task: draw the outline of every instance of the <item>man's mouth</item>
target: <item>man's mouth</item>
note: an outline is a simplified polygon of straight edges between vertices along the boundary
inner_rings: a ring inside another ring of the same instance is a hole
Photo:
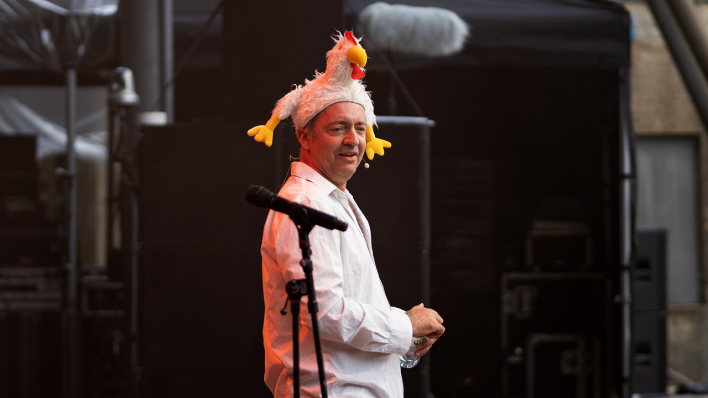
[[[345,152],[347,153],[342,153],[339,155],[345,157],[350,158],[354,158],[358,155],[356,153],[350,152]]]

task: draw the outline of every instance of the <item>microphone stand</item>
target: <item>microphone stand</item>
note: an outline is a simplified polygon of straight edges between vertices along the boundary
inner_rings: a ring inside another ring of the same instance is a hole
[[[306,210],[298,206],[298,212],[291,212],[290,217],[297,227],[299,238],[299,245],[302,252],[302,259],[300,263],[305,274],[305,280],[298,280],[290,281],[286,286],[291,306],[293,333],[294,388],[295,397],[300,397],[299,362],[299,308],[301,295],[308,294],[308,310],[311,315],[320,385],[322,398],[328,398],[326,386],[324,367],[318,321],[317,316],[318,306],[315,294],[314,283],[312,271],[311,250],[309,238],[309,234],[314,227],[309,220]]]

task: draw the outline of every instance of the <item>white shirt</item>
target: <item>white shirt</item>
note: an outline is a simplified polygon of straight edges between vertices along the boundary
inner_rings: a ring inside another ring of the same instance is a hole
[[[318,315],[328,395],[332,397],[404,397],[399,358],[409,348],[412,336],[412,325],[405,312],[389,305],[373,259],[369,224],[349,193],[342,191],[306,164],[293,162],[291,176],[278,194],[283,197],[338,217],[350,224],[346,232],[330,230],[317,226],[310,233],[314,281],[319,310]],[[276,398],[292,397],[292,321],[290,307],[285,317],[280,312],[287,301],[285,286],[289,280],[305,278],[300,262],[301,256],[296,227],[286,214],[271,211],[265,224],[261,249],[265,308],[263,334],[265,350],[265,381]],[[310,315],[307,308],[307,295],[301,301],[300,344],[300,381],[302,396],[319,396],[320,391],[317,366]]]

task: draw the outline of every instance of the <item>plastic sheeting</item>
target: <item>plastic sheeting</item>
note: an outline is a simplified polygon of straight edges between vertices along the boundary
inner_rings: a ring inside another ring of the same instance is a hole
[[[37,135],[37,158],[40,159],[46,156],[65,153],[67,144],[66,129],[48,120],[28,107],[11,95],[4,93],[0,93],[0,135]],[[105,145],[85,137],[79,136],[75,142],[75,150],[78,158],[100,161],[105,161],[107,157],[107,150]]]
[[[443,2],[434,0],[396,0],[389,3],[443,7],[455,12],[472,26],[472,35],[463,53],[444,61],[469,64],[520,65],[588,65],[625,66],[629,64],[629,16],[621,4],[602,0],[448,0]],[[54,23],[68,17],[57,8],[68,10],[73,3],[75,12],[82,10],[95,12],[96,26],[84,48],[83,64],[89,66],[100,63],[110,58],[115,50],[115,15],[106,15],[118,0],[0,0],[0,70],[36,68],[45,68],[39,60],[52,60],[55,69],[62,59],[56,50],[45,49],[42,41],[43,27],[51,32],[52,44],[55,48],[58,28]],[[180,60],[220,0],[174,0],[175,58]],[[198,68],[221,68],[221,16],[218,16],[196,53],[192,55],[187,66]],[[345,11],[353,21],[362,9],[377,0],[345,0]],[[397,62],[401,61],[411,64],[425,60],[405,60],[396,58]],[[21,43],[10,38],[21,38]]]
[[[118,7],[118,0],[0,0],[0,70],[25,69],[46,69],[61,71],[67,67],[88,66],[102,62],[111,57],[115,50],[115,25],[114,16]]]

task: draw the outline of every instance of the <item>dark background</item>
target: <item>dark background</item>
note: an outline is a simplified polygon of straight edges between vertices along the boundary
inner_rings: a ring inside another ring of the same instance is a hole
[[[383,126],[375,134],[393,142],[393,147],[355,175],[349,187],[371,223],[378,268],[392,305],[407,309],[419,302],[422,282],[415,278],[421,259],[419,235],[431,234],[429,303],[445,317],[446,334],[416,369],[403,371],[408,397],[422,396],[412,383],[429,366],[432,392],[438,397],[500,396],[509,354],[502,345],[502,274],[509,273],[601,274],[611,296],[619,291],[620,92],[629,58],[629,16],[620,5],[602,1],[567,0],[561,1],[476,0],[445,3],[471,24],[473,34],[462,53],[447,59],[430,59],[403,54],[386,54],[425,116],[437,123],[430,133],[430,230],[420,220],[420,154],[414,131]],[[224,1],[223,16],[175,82],[177,125],[143,129],[140,145],[140,285],[139,350],[141,394],[146,397],[237,396],[269,396],[263,380],[262,318],[263,314],[259,245],[266,211],[247,205],[243,197],[246,187],[255,183],[277,192],[287,169],[288,155],[295,150],[288,122],[281,123],[272,149],[252,141],[245,130],[267,120],[274,104],[290,87],[324,69],[333,31],[356,27],[356,15],[369,1],[312,0],[306,8],[276,0]],[[553,294],[538,301],[539,318],[534,322],[516,322],[515,340],[561,326],[570,333],[595,335],[602,345],[603,390],[618,395],[621,340],[618,307],[608,305],[591,282],[576,289],[550,289]],[[525,265],[525,243],[533,221],[549,214],[549,203],[572,203],[572,218],[588,225],[593,243],[590,266],[534,270]],[[371,52],[365,80],[379,115],[417,115],[382,61],[382,54]],[[176,58],[180,60],[216,3],[190,8],[186,1],[176,1]],[[46,324],[58,329],[59,320],[0,319],[0,336],[9,343],[27,330],[47,342],[42,349],[58,357],[56,342],[41,329]],[[62,84],[62,75],[34,71],[0,74],[0,83]],[[512,396],[523,396],[524,372],[512,373]],[[81,71],[79,84],[105,84],[99,73]],[[37,359],[39,353],[5,349],[8,356]],[[8,367],[0,369],[2,381],[15,377]],[[104,70],[120,64],[115,56],[102,64]],[[587,318],[604,324],[588,329]],[[427,5],[431,2],[409,0],[410,4]]]
[[[532,222],[550,201],[569,201],[580,207],[580,220],[590,225],[593,263],[583,271],[605,274],[612,291],[617,291],[619,207],[619,108],[621,68],[628,58],[628,43],[619,39],[627,21],[624,11],[606,3],[542,3],[551,16],[541,22],[527,16],[522,5],[503,15],[495,3],[474,2],[460,8],[478,29],[463,54],[443,61],[390,55],[395,68],[425,116],[435,121],[430,137],[431,208],[430,303],[444,316],[447,333],[430,354],[432,392],[438,397],[501,396],[501,372],[507,354],[501,350],[500,276],[504,272],[527,272],[524,244]],[[287,10],[273,11],[274,28],[256,42],[249,38],[261,22],[248,16],[268,11],[269,2],[251,2],[224,9],[223,69],[189,71],[195,79],[177,80],[177,120],[193,122],[179,126],[180,135],[145,131],[146,147],[154,139],[152,152],[166,152],[158,143],[160,133],[187,143],[171,162],[183,162],[177,169],[165,166],[158,179],[144,181],[183,187],[184,192],[168,192],[143,209],[144,222],[149,224],[151,208],[164,216],[162,242],[146,249],[147,271],[161,276],[146,279],[146,315],[166,306],[176,321],[159,322],[145,318],[146,387],[148,392],[172,391],[179,397],[205,382],[213,395],[225,394],[236,386],[263,391],[260,337],[262,318],[258,249],[264,211],[245,207],[241,192],[250,184],[261,184],[276,192],[287,168],[287,152],[293,152],[292,133],[277,132],[274,147],[267,149],[244,134],[249,127],[266,122],[275,100],[325,66],[324,53],[331,48],[330,36],[336,27],[356,25],[350,14],[364,3],[328,3],[313,15],[298,11],[297,26],[288,25]],[[404,152],[408,145],[381,127],[376,136],[393,141],[393,147],[354,177],[349,187],[371,222],[378,268],[392,304],[406,309],[417,303],[407,298],[414,287],[401,286],[399,276],[409,271],[408,256],[397,254],[387,239],[415,229],[416,214],[402,214],[416,185],[400,186],[401,181],[417,181],[416,157]],[[391,72],[382,66],[380,55],[371,51],[366,79],[378,114],[416,115],[410,103],[391,82]],[[616,311],[591,297],[568,297],[573,291],[564,290],[553,301],[581,300],[583,311],[594,310],[594,319],[610,319],[611,335],[602,334],[603,363],[611,376],[603,378],[603,390],[615,389],[619,360],[619,327]],[[567,29],[579,38],[575,50],[562,49],[546,35]],[[166,347],[185,345],[188,337],[193,345],[181,359],[157,354],[164,341]],[[183,233],[195,239],[177,252],[165,238],[180,239],[185,220],[197,221]],[[526,30],[531,47],[520,49],[525,41],[498,43],[499,37],[511,37]],[[392,186],[370,191],[360,180],[378,177]],[[219,354],[210,361],[198,355],[200,341]],[[545,326],[521,324],[519,334],[543,331]],[[591,31],[603,32],[612,25],[607,47]],[[153,280],[166,280],[166,275],[176,278],[170,288],[155,286]],[[567,330],[582,331],[583,323],[571,317]],[[237,384],[230,378],[216,376],[226,369],[239,375]],[[201,272],[186,265],[188,261],[205,263]],[[560,17],[565,6],[577,24]],[[171,263],[182,264],[183,271],[165,269]],[[163,339],[171,331],[182,343]],[[225,116],[216,112],[220,94]],[[499,29],[508,33],[494,35],[484,27]],[[488,25],[482,17],[505,19]],[[151,155],[144,155],[146,170],[150,170]],[[180,332],[187,325],[202,332]],[[321,23],[307,25],[306,17]],[[170,222],[179,207],[181,216]]]
[[[584,272],[605,273],[610,281],[617,266],[618,169],[618,77],[616,71],[566,68],[448,68],[443,72],[432,68],[400,73],[406,81],[419,82],[410,88],[422,108],[437,124],[431,131],[431,300],[427,304],[442,313],[447,331],[430,355],[432,390],[439,397],[474,396],[499,396],[503,353],[500,344],[500,276],[502,272],[530,272],[524,261],[524,243],[532,221],[545,200],[570,197],[581,205],[592,232],[594,262]],[[250,125],[194,123],[165,129],[146,130],[143,145],[143,308],[145,387],[150,397],[170,391],[173,397],[186,396],[200,388],[214,397],[238,389],[264,390],[261,333],[263,310],[258,250],[265,211],[251,207],[242,199],[246,186],[259,183],[276,192],[287,169],[287,154],[294,136],[289,128],[278,131],[272,149],[254,142],[244,133]],[[407,142],[405,134],[383,126],[376,135],[394,142],[384,157],[376,157],[368,170],[361,168],[348,186],[371,222],[378,267],[392,305],[406,309],[418,303],[410,298],[417,284],[404,282],[414,260],[404,243],[415,249],[418,214],[414,208],[419,174],[414,142]],[[570,330],[584,329],[581,313],[603,320],[611,309],[593,295],[572,296],[583,289],[566,289],[550,299],[554,301],[581,300],[575,316],[562,317]],[[368,77],[371,86],[387,86],[386,73],[371,73]],[[617,352],[602,358],[612,370],[616,365]],[[522,334],[539,329],[539,322],[518,330]],[[458,81],[455,92],[450,91],[449,81]]]

